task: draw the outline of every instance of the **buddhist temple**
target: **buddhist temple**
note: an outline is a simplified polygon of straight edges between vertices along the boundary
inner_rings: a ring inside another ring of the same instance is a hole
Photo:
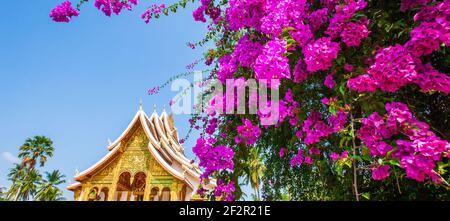
[[[207,183],[201,183],[200,178],[201,171],[197,165],[186,158],[183,147],[179,142],[178,132],[174,125],[173,116],[167,114],[164,110],[159,116],[155,110],[149,118],[141,106],[126,129],[114,142],[110,142],[105,156],[96,163],[74,177],[75,183],[67,188],[74,192],[74,200],[79,201],[177,201],[204,200],[195,193],[200,186],[206,189],[214,188],[213,182]]]

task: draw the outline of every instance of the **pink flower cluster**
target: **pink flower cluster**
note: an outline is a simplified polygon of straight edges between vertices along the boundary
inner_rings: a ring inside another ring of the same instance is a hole
[[[414,19],[421,22],[418,26],[413,29],[410,34],[411,38],[405,45],[414,55],[418,56],[431,54],[434,51],[439,49],[441,43],[445,43],[448,47],[450,44],[450,0],[444,0],[444,1],[431,6],[425,6],[421,8],[419,12],[415,15]]]
[[[79,13],[76,9],[71,6],[71,2],[69,1],[65,1],[51,10],[50,15],[53,21],[58,22],[69,22],[72,16],[77,16],[80,14]]]
[[[212,117],[214,118],[209,119],[208,122],[207,127],[206,125],[205,131],[207,134],[212,135],[214,134],[218,126],[218,118]]]
[[[302,50],[302,52],[305,56],[304,60],[307,67],[307,71],[311,72],[315,72],[321,70],[328,70],[332,65],[333,60],[337,57],[339,52],[340,48],[339,44],[331,41],[331,38],[323,37],[305,46]]]
[[[349,80],[347,84],[350,89],[360,92],[372,92],[379,88],[384,91],[395,92],[401,87],[411,83],[417,84],[425,92],[434,90],[443,92],[447,94],[450,93],[450,77],[436,70],[429,64],[423,65],[419,57],[423,55],[428,55],[440,48],[441,43],[448,45],[450,44],[450,0],[445,1],[428,6],[423,6],[415,16],[414,20],[422,22],[410,32],[411,39],[403,45],[397,45],[385,48],[380,51],[376,54],[374,64],[372,64],[367,73]],[[407,8],[420,4],[424,4],[429,1],[403,1],[401,5],[409,5],[408,7],[404,6],[402,7]]]
[[[239,65],[246,67],[252,67],[254,64],[257,58],[261,53],[263,46],[259,42],[255,42],[250,39],[249,35],[243,35],[240,39],[235,47],[234,52],[230,55],[225,55],[219,59],[219,69],[217,75],[219,80],[224,83],[226,79],[232,79],[234,74],[237,70]]]
[[[237,70],[237,61],[230,55],[225,55],[218,60],[219,66],[219,68],[217,72],[217,77],[223,84],[226,80],[227,79],[232,79],[234,74]]]
[[[151,95],[157,94],[160,90],[160,86],[156,86],[148,90],[148,94]]]
[[[214,7],[211,0],[200,0],[201,4],[197,9],[193,11],[193,16],[195,21],[206,22],[205,14],[208,15],[216,24],[220,19],[221,9],[218,7]]]
[[[289,124],[292,126],[296,126],[298,123],[298,119],[299,121],[297,114],[299,112],[300,106],[298,102],[294,99],[293,93],[291,89],[288,89],[283,100],[280,101],[280,108],[279,106],[280,112],[280,122],[287,118],[289,119]]]
[[[226,182],[222,179],[218,179],[217,182],[217,186],[215,190],[214,191],[214,196],[217,197],[223,197],[223,200],[228,201],[234,201],[235,197],[233,194],[235,190],[235,185],[233,181],[228,182],[228,183]]]
[[[112,13],[115,13],[117,15],[124,9],[130,10],[132,9],[132,5],[137,5],[137,0],[130,0],[126,1],[118,0],[95,0],[95,1],[94,5],[100,10],[107,16],[111,16]]]
[[[304,163],[308,165],[312,165],[314,163],[313,156],[316,155],[320,155],[320,151],[318,148],[314,147],[310,148],[312,149],[309,149],[308,153],[304,154],[302,149],[299,149],[296,155],[291,159],[290,164],[293,167],[300,166]]]
[[[331,89],[334,88],[335,84],[335,82],[333,78],[333,75],[332,74],[328,74],[325,78],[324,85]]]
[[[415,63],[413,58],[409,52],[401,45],[397,44],[397,45],[386,48],[383,49],[376,54],[374,64],[369,68],[368,73],[349,80],[346,84],[352,89],[360,92],[367,91],[372,92],[379,88],[385,91],[393,92],[397,91],[401,87],[415,80],[417,76],[417,73],[415,69]]]
[[[322,114],[318,112],[310,112],[310,114],[307,118],[303,123],[302,130],[306,135],[304,139],[304,143],[308,145],[319,142],[321,137],[326,137],[333,133],[338,132],[343,129],[345,124],[347,123],[348,113],[340,110],[335,115],[331,114],[329,115],[328,120],[329,125],[322,120]]]
[[[314,36],[312,31],[309,25],[299,24],[297,24],[295,30],[290,31],[292,38],[298,42],[300,47],[304,47],[306,45],[312,40],[314,39]]]
[[[310,73],[306,71],[306,65],[302,59],[299,59],[296,64],[294,68],[293,77],[293,82],[295,83],[299,83],[303,81],[307,80],[309,74]]]
[[[333,161],[342,160],[347,158],[348,156],[348,152],[346,151],[344,151],[340,154],[336,152],[331,152],[330,157]]]
[[[263,47],[258,41],[252,41],[249,36],[248,34],[243,36],[242,36],[238,42],[235,47],[235,49],[232,55],[232,58],[236,60],[239,64],[240,65],[244,67],[251,67],[254,63],[257,58],[260,54]]]
[[[253,125],[251,121],[247,119],[243,119],[243,125],[238,126],[237,128],[237,132],[238,134],[235,138],[235,142],[238,143],[245,143],[246,145],[250,145],[254,144],[261,134],[261,130],[257,125]]]
[[[260,31],[261,18],[265,15],[264,7],[266,0],[230,0],[229,3],[230,7],[226,8],[226,19],[231,30],[235,31],[245,27],[253,27]]]
[[[320,27],[328,22],[328,15],[329,11],[328,8],[323,8],[315,11],[311,12],[308,18],[309,22],[309,24],[313,30],[316,30],[320,28]]]
[[[306,0],[266,0],[265,7],[265,16],[261,18],[261,26],[260,28],[263,33],[276,36],[280,35],[283,28],[290,27],[294,27],[299,23],[307,16],[306,11],[308,5]]]
[[[429,63],[427,64],[421,64],[417,66],[417,69],[420,74],[415,81],[415,82],[422,90],[426,92],[436,90],[436,91],[440,91],[447,94],[450,93],[450,76],[440,72],[433,68],[431,64]]]
[[[283,55],[286,53],[287,42],[281,39],[275,38],[264,45],[262,52],[257,58],[253,67],[257,79],[266,79],[268,80],[273,79],[290,78],[290,67],[288,62],[288,58]]]
[[[337,38],[342,31],[345,25],[352,17],[356,12],[363,9],[367,6],[367,2],[364,1],[366,0],[349,0],[343,5],[336,5],[335,8],[335,13],[331,19],[328,27],[325,33],[331,37],[332,38]]]
[[[397,102],[392,102],[385,105],[387,113],[385,119],[376,112],[372,114],[367,118],[364,118],[362,122],[363,125],[358,132],[359,139],[370,149],[371,155],[376,156],[385,157],[388,152],[393,148],[386,140],[400,133],[405,135],[405,138],[400,138],[395,141],[397,147],[391,156],[400,160],[400,167],[406,170],[407,177],[421,182],[430,177],[435,182],[439,183],[442,180],[435,170],[436,162],[440,161],[444,156],[449,157],[450,149],[450,143],[444,140],[442,140],[429,130],[429,126],[425,123],[415,119],[409,109],[405,104]],[[375,173],[374,178],[380,179],[388,176],[379,176]],[[385,167],[381,172],[386,171]],[[373,170],[377,173],[381,171]]]
[[[199,166],[206,168],[203,174],[202,173],[202,178],[207,178],[213,173],[217,171],[224,170],[234,170],[234,164],[233,159],[234,153],[231,148],[224,145],[215,145],[216,141],[214,138],[198,138],[196,144],[193,148],[194,154],[198,157],[200,161]]]
[[[281,149],[280,147],[279,155],[280,157],[284,157],[285,155],[288,151],[288,149],[284,147],[282,147]]]
[[[373,92],[378,88],[384,91],[395,92],[401,87],[411,83],[416,83],[421,87],[423,91],[428,91],[435,90],[443,92],[447,94],[450,93],[450,77],[436,70],[429,64],[423,65],[420,60],[416,59],[411,53],[402,46],[397,44],[396,46],[392,46],[381,50],[375,57],[375,63],[369,68],[368,73],[348,80],[347,85],[350,89],[360,92]]]
[[[375,180],[383,180],[389,177],[389,172],[390,166],[388,165],[380,165],[372,167],[372,178]]]
[[[156,15],[161,13],[164,8],[166,8],[165,4],[157,5],[155,4],[152,6],[141,15],[141,18],[146,22],[144,23],[149,23],[150,20]]]
[[[304,158],[302,149],[299,149],[296,155],[291,159],[290,164],[293,167],[297,166],[301,166],[302,162],[303,164]]]
[[[411,8],[412,8],[418,5],[425,5],[430,1],[428,0],[402,0],[401,3],[400,7],[400,11],[404,12]]]
[[[368,24],[369,22],[366,17],[365,19],[361,19],[357,22],[350,22],[345,25],[340,35],[340,36],[342,40],[348,47],[352,47],[352,46],[356,47],[360,45],[362,39],[366,39],[369,35]]]

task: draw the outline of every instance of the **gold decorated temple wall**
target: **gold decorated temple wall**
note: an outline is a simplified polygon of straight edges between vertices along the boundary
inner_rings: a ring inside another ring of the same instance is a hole
[[[186,199],[186,192],[193,191],[184,182],[174,177],[165,170],[150,153],[148,149],[148,145],[149,141],[140,124],[136,124],[129,136],[124,139],[116,156],[102,168],[100,168],[91,176],[81,181],[81,186],[73,191],[75,200],[84,201],[177,201]]]

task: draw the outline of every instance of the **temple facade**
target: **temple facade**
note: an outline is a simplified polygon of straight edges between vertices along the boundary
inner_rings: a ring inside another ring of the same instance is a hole
[[[110,143],[107,154],[95,164],[74,177],[75,183],[67,188],[74,192],[74,200],[79,201],[177,201],[204,200],[195,193],[200,186],[206,189],[214,188],[214,181],[207,183],[199,181],[201,172],[198,166],[185,157],[183,146],[179,143],[178,132],[174,125],[173,116],[167,114],[164,110],[159,116],[155,110],[149,118],[141,106],[139,110],[124,132],[115,141]]]

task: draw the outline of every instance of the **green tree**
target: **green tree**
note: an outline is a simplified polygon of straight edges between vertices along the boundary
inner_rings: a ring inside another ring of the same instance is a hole
[[[6,188],[2,187],[0,187],[0,201],[6,201],[5,192]]]
[[[32,169],[35,165],[37,160],[39,160],[40,166],[43,167],[48,158],[53,156],[54,149],[52,140],[44,136],[34,136],[36,137],[26,139],[25,143],[20,147],[18,156],[23,159],[23,164],[29,165]]]
[[[261,152],[259,148],[253,147],[255,148],[250,149],[250,152],[248,160],[246,163],[244,177],[244,183],[248,184],[252,187],[254,191],[254,196],[252,193],[252,198],[255,200],[259,200],[261,199],[260,192],[261,180],[263,176],[266,169]]]
[[[45,178],[40,184],[37,191],[35,198],[35,200],[42,201],[59,201],[64,199],[63,197],[63,193],[57,186],[65,182],[64,177],[65,179],[65,175],[61,174],[59,170],[55,170],[51,172],[45,172]]]
[[[9,179],[12,183],[7,193],[7,198],[11,200],[17,201],[19,200],[24,201],[28,200],[35,195],[38,186],[41,182],[42,178],[39,172],[36,168],[21,167],[16,165],[16,167],[12,168],[8,175]]]
[[[35,137],[26,139],[24,144],[19,148],[19,153],[18,155],[22,160],[21,164],[16,164],[14,168],[12,168],[8,176],[12,183],[8,191],[8,199],[16,201],[19,200],[28,200],[36,191],[36,185],[41,181],[41,176],[39,172],[35,167],[37,161],[39,161],[39,166],[42,167],[44,166],[48,158],[53,156],[54,149],[52,140],[44,136],[35,136]]]

